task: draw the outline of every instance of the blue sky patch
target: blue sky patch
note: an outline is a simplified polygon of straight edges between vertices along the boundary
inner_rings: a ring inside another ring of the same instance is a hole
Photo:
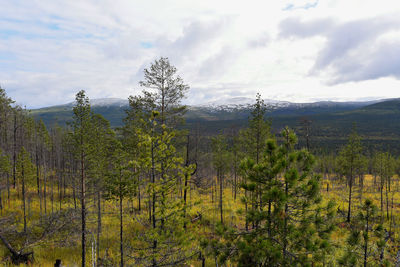
[[[0,50],[0,61],[7,61],[12,60],[16,60],[17,58],[14,53],[6,52],[1,52]],[[1,62],[0,63],[1,65]]]
[[[318,3],[318,0],[314,2],[305,3],[307,4],[301,6],[297,6],[292,3],[288,4],[284,9],[283,7],[283,11],[288,11],[298,9],[303,9],[307,10],[308,9],[317,7]]]
[[[148,48],[153,48],[154,45],[150,42],[140,42],[140,46],[143,48],[150,49]]]

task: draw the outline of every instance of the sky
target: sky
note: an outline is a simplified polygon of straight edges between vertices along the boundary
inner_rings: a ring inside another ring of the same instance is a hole
[[[0,86],[18,103],[30,109],[72,102],[77,91],[85,89],[89,98],[124,98],[141,93],[139,81],[143,80],[143,70],[160,57],[168,57],[190,89],[184,102],[188,104],[197,104],[234,97],[254,97],[258,91],[263,98],[296,102],[367,100],[400,97],[400,2],[385,0],[253,0],[243,1],[221,0],[82,0],[78,1],[38,0],[0,0]]]

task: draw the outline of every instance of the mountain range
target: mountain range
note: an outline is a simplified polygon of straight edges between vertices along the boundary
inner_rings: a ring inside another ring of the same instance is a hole
[[[302,122],[307,119],[311,125],[314,147],[336,149],[345,141],[354,124],[362,136],[368,149],[375,149],[386,148],[392,151],[400,152],[400,98],[398,99],[386,99],[367,101],[337,102],[333,101],[323,101],[311,103],[296,103],[264,99],[267,110],[267,118],[271,120],[273,132],[277,133],[286,125],[295,129],[299,136],[300,144],[302,140]],[[223,131],[228,131],[246,126],[255,99],[240,97],[235,97],[202,104],[189,106],[186,115],[186,127],[193,129],[201,129],[201,133],[211,135]],[[90,101],[93,112],[103,115],[110,123],[112,127],[122,126],[125,115],[125,110],[129,108],[128,100],[115,98],[103,98],[101,99],[94,99]],[[42,119],[49,127],[55,124],[64,125],[72,119],[72,109],[74,102],[67,104],[31,110],[30,113],[37,119]]]
[[[247,119],[254,103],[255,99],[240,97],[230,98],[197,105],[188,106],[188,111],[185,118],[190,121],[195,121],[199,120],[204,121],[236,120]],[[377,103],[389,100],[382,100],[343,102],[324,101],[309,103],[294,103],[286,101],[281,101],[266,99],[264,100],[269,116],[294,115],[292,116],[340,112],[353,110]],[[93,111],[102,115],[110,121],[112,127],[122,126],[122,120],[125,115],[125,110],[129,108],[129,103],[127,99],[113,98],[102,98],[98,99],[91,99],[90,103]],[[48,125],[59,124],[63,125],[72,119],[72,109],[75,103],[71,102],[66,104],[31,110],[31,114],[37,119],[41,119]]]

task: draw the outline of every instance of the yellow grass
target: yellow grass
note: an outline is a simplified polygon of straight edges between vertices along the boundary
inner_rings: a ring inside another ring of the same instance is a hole
[[[118,207],[116,201],[109,200],[103,203],[102,230],[100,244],[100,257],[107,257],[117,265],[119,261],[119,230]],[[63,266],[79,266],[81,254],[79,233],[74,233],[77,237],[74,243],[64,246],[58,243],[47,243],[34,247],[35,262],[33,266],[54,266],[55,259],[62,259]],[[213,225],[220,220],[219,214],[218,199],[211,200],[211,189],[201,194],[196,190],[191,190],[188,200],[192,207],[189,215],[193,218],[200,212],[204,221],[208,221]],[[348,198],[348,189],[343,181],[333,181],[332,177],[323,179],[321,185],[321,192],[323,196],[323,204],[333,199],[340,210],[347,212]],[[224,192],[223,204],[224,214],[224,222],[228,225],[243,228],[244,224],[242,217],[238,215],[238,211],[245,208],[240,200],[244,192],[238,192],[236,202],[233,198],[232,190],[228,184]],[[359,187],[357,183],[354,187],[353,200],[353,215],[357,214],[361,202],[368,198],[372,199],[375,205],[380,208],[380,194],[378,189],[374,187],[374,177],[366,175],[361,200]],[[133,238],[135,231],[140,231],[145,229],[134,219],[138,216],[136,211],[132,211],[131,207],[137,207],[136,198],[132,202],[124,201],[124,234],[127,244],[135,245]],[[6,191],[2,190],[4,207],[2,211],[2,216],[13,214],[17,217],[19,231],[23,230],[23,222],[22,201],[17,196],[17,191],[12,189],[11,202],[7,203]],[[96,215],[92,200],[91,212],[88,219],[88,228],[94,234],[88,234],[87,263],[91,267],[91,246],[96,236]],[[39,202],[33,186],[28,190],[30,198],[28,224],[39,218]],[[400,210],[399,178],[395,177],[389,198],[393,197],[394,206],[393,211],[394,221],[398,222]],[[338,219],[339,223],[332,237],[332,242],[338,245],[344,245],[348,232],[347,225],[343,223],[346,218]],[[9,253],[1,243],[0,248],[0,261]],[[73,200],[70,198],[62,203],[62,207],[73,207]],[[200,234],[210,232],[209,226],[205,224],[199,228]],[[59,210],[58,199],[55,193],[53,210]],[[48,193],[47,206],[47,212],[51,212],[50,192]],[[207,259],[206,267],[214,264],[213,259]],[[398,226],[396,226],[394,239],[398,241]],[[146,211],[146,201],[142,201],[142,207],[144,214]],[[201,266],[200,261],[194,260],[192,266]],[[343,251],[337,250],[335,256],[340,256]],[[388,222],[385,222],[385,228],[389,229]],[[389,251],[395,253],[394,249],[389,247]],[[329,183],[329,193],[325,190]],[[68,190],[67,195],[73,195]],[[389,241],[389,246],[393,245]],[[387,253],[388,258],[391,253]],[[79,209],[79,200],[77,204]]]

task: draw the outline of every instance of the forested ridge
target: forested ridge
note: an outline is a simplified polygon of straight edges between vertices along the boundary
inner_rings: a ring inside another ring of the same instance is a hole
[[[300,134],[282,124],[278,131],[273,130],[262,96],[258,94],[245,128],[231,127],[212,134],[195,123],[189,128],[182,127],[187,109],[181,102],[188,92],[189,87],[166,58],[161,57],[144,69],[144,76],[139,85],[143,90],[141,94],[129,97],[129,107],[121,127],[115,128],[102,116],[93,112],[85,91],[78,91],[73,109],[73,120],[66,126],[47,127],[42,120],[37,121],[24,109],[16,105],[7,95],[5,89],[0,90],[0,263],[6,266],[25,264],[36,266],[59,266],[61,260],[62,266],[394,266],[400,266],[399,233],[400,198],[399,190],[400,159],[386,151],[363,147],[362,129],[350,124],[344,144],[321,149],[311,135],[311,122],[305,117],[297,129]]]
[[[400,146],[397,141],[400,137],[400,99],[384,99],[380,100],[359,102],[328,102],[304,103],[284,103],[275,107],[271,100],[266,100],[266,116],[271,122],[271,132],[278,135],[285,126],[292,128],[299,137],[299,147],[304,146],[304,121],[308,122],[310,130],[309,135],[313,145],[311,147],[313,153],[329,153],[336,150],[346,143],[347,138],[351,131],[353,122],[357,124],[357,129],[362,137],[362,143],[367,154],[379,150],[384,150],[399,156]],[[250,104],[228,106],[215,104],[210,106],[198,105],[188,106],[184,115],[185,123],[179,127],[190,131],[198,128],[206,135],[215,135],[223,131],[229,131],[233,128],[241,129],[247,127],[252,108]],[[73,103],[63,105],[30,110],[29,113],[37,120],[41,120],[50,128],[57,124],[63,126],[72,121],[72,112]],[[121,127],[129,105],[127,100],[117,99],[118,103],[98,105],[97,100],[106,101],[115,99],[93,99],[91,105],[92,111],[102,115],[109,121],[112,128]],[[228,100],[234,101],[237,99],[233,98]]]

